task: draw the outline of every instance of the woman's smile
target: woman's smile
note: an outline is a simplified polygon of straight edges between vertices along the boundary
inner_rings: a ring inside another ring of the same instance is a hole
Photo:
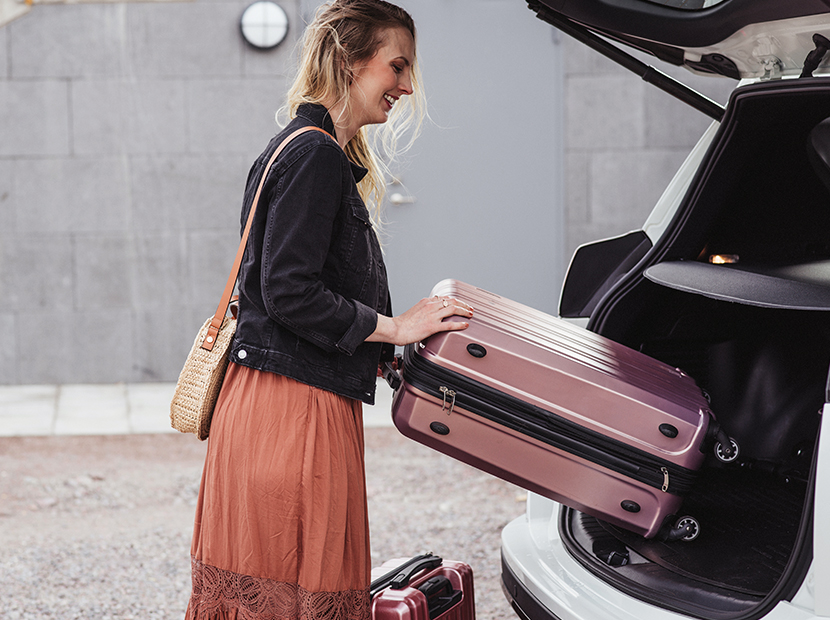
[[[351,90],[351,110],[355,131],[364,125],[385,122],[389,113],[400,97],[412,93],[411,68],[415,59],[415,43],[411,34],[403,28],[392,28],[385,32],[385,42],[378,49],[375,55],[355,70],[355,75]]]

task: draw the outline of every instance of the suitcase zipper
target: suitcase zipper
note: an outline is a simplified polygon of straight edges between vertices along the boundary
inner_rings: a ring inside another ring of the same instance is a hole
[[[404,351],[403,377],[413,387],[442,400],[442,410],[450,415],[456,406],[569,453],[595,463],[667,493],[682,496],[688,493],[697,476],[696,472],[579,425],[551,412],[535,406],[453,371],[439,366],[415,353],[413,345],[408,345]]]
[[[440,386],[439,390],[443,395],[442,411],[447,411],[447,415],[450,415],[453,411],[455,404],[455,398],[457,394],[455,391],[450,389],[445,386]],[[450,404],[447,410],[447,399],[449,396],[451,399]]]

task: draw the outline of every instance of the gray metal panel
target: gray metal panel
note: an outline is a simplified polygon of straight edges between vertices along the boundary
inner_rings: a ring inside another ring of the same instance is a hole
[[[550,312],[555,311],[564,270],[561,161],[562,87],[560,52],[549,27],[535,19],[522,3],[509,0],[443,2],[439,0],[413,0],[407,3],[419,28],[419,54],[425,79],[431,117],[406,164],[393,168],[405,185],[389,189],[414,197],[414,204],[387,207],[386,253],[395,310],[401,312],[428,293],[436,282],[447,277],[458,278]]]

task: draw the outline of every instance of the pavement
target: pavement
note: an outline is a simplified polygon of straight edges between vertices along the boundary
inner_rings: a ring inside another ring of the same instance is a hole
[[[190,554],[193,520],[207,444],[170,428],[168,411],[175,384],[156,384],[0,386],[0,620],[181,620],[190,594]],[[475,572],[475,599],[477,620],[517,620],[501,590],[500,535],[506,524],[525,512],[525,491],[408,439],[390,425],[391,391],[383,382],[378,385],[378,405],[364,408],[365,432],[367,489],[373,565],[427,551],[469,563]]]
[[[169,407],[175,388],[175,383],[121,383],[100,385],[90,384],[0,386],[0,437],[87,435],[114,435],[176,433],[170,426]],[[392,391],[383,380],[379,380],[375,406],[364,405],[364,425],[367,429],[392,426],[390,414]]]

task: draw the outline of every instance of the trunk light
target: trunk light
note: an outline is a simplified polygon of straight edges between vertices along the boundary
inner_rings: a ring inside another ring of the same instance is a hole
[[[709,256],[709,262],[712,264],[731,264],[739,262],[739,256],[735,254],[715,254]]]

